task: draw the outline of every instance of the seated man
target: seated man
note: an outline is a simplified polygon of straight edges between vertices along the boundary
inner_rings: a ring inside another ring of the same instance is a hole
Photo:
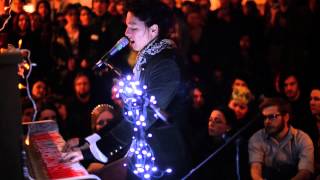
[[[250,169],[252,180],[264,179],[310,179],[314,169],[314,149],[313,144],[309,136],[302,131],[294,128],[289,125],[290,113],[290,107],[289,103],[282,99],[278,98],[270,98],[263,101],[260,106],[260,110],[264,119],[264,128],[255,133],[249,140],[249,160],[251,167]]]

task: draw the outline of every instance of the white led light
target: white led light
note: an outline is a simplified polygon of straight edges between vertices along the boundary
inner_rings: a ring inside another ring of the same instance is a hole
[[[140,97],[143,93],[143,92],[139,90],[135,90],[135,94],[139,95]]]
[[[141,125],[141,121],[136,121],[136,125],[140,126]]]
[[[131,116],[133,115],[133,112],[132,111],[128,111],[128,115]]]
[[[143,121],[142,126],[145,127],[146,125],[145,121],[144,123]]]
[[[133,92],[132,88],[126,87],[126,89],[125,89],[128,94],[129,92],[129,94]]]
[[[140,155],[137,155],[138,160],[139,159],[142,159],[142,155],[138,154]]]
[[[120,81],[119,84],[119,86],[124,86],[124,82],[122,81]]]
[[[148,151],[144,150],[143,149],[142,154],[146,155],[144,154],[147,154],[147,152]]]
[[[131,76],[129,75],[125,78],[129,81],[131,80]]]
[[[152,171],[155,172],[158,170],[157,167],[152,167]]]
[[[134,148],[130,148],[130,152],[135,152],[135,149]]]
[[[138,132],[138,128],[134,128],[135,133],[137,130]]]
[[[144,178],[147,179],[151,178],[150,177],[150,174],[144,174]]]
[[[147,86],[145,85],[144,84],[143,89],[147,89]]]
[[[171,168],[167,168],[169,169],[166,169],[167,174],[168,173],[172,173],[172,169]]]
[[[144,172],[144,169],[142,168],[137,168],[140,173]]]
[[[151,132],[150,134],[149,132],[148,137],[151,138],[152,136]]]
[[[145,118],[142,114],[139,119],[141,121],[145,121]]]

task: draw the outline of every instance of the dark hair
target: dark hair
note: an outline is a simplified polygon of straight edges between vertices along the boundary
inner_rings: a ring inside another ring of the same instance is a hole
[[[301,83],[300,76],[297,71],[293,70],[289,69],[291,70],[285,70],[281,72],[280,71],[279,78],[279,88],[281,93],[284,93],[284,89],[285,83],[284,83],[286,80],[287,79],[291,76],[292,76],[297,80],[299,89],[301,90]]]
[[[218,106],[218,107],[213,109],[213,111],[216,110],[216,111],[220,111],[224,116],[227,124],[232,128],[234,128],[235,127],[237,122],[236,119],[236,115],[234,111],[227,106]]]
[[[77,4],[69,4],[64,8],[63,13],[65,15],[70,11],[74,10],[77,14],[78,17],[80,13],[79,12],[79,5]]]
[[[73,83],[77,82],[75,81],[77,80],[81,77],[83,77],[83,76],[88,78],[90,84],[91,84],[91,80],[89,75],[87,73],[83,72],[78,72],[75,76],[73,80]]]
[[[51,8],[50,3],[46,0],[41,0],[37,2],[36,7],[36,11],[37,13],[40,5],[41,4],[43,4],[48,11],[48,13],[45,18],[44,20],[51,20],[51,16],[50,18],[51,12]]]
[[[15,17],[14,15],[13,24],[13,31],[17,33],[20,33],[21,31],[19,25],[19,17],[23,15],[23,17],[24,15],[26,20],[27,26],[26,30],[27,32],[31,31],[31,26],[30,19],[29,15],[25,12],[20,12],[22,13],[18,13]]]
[[[39,111],[38,111],[36,116],[36,120],[39,120],[41,113],[45,110],[51,110],[55,112],[56,114],[56,120],[60,119],[59,111],[58,110],[54,104],[46,102],[44,102],[40,107]]]
[[[80,14],[82,10],[84,10],[88,12],[91,17],[93,17],[93,13],[91,9],[89,7],[85,6],[81,6],[79,10],[79,12]]]
[[[127,0],[126,5],[125,3],[126,10],[131,12],[138,18],[146,24],[146,26],[150,27],[155,24],[158,25],[159,29],[159,37],[161,38],[165,38],[169,36],[169,32],[173,24],[173,13],[170,8],[163,3],[158,0]]]
[[[272,106],[277,106],[280,113],[284,115],[285,114],[291,114],[291,107],[289,102],[282,98],[278,97],[274,97],[272,98],[264,98],[259,106],[260,111],[262,112],[264,108],[266,108]]]

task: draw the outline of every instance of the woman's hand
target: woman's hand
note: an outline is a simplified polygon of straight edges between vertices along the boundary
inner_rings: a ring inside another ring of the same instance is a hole
[[[62,153],[61,162],[69,164],[76,163],[84,159],[83,155],[80,149],[78,147],[77,150],[73,151],[65,152],[67,153]]]
[[[73,151],[73,149],[79,146],[79,138],[71,138],[73,139],[69,139],[66,143],[62,150],[62,152],[66,152]]]

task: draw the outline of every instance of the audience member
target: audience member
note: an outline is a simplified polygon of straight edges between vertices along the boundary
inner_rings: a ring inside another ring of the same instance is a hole
[[[251,167],[251,176],[253,180],[260,179],[310,179],[314,169],[314,149],[312,141],[308,135],[302,131],[293,127],[289,123],[291,110],[289,103],[282,99],[276,98],[269,98],[271,99],[266,99],[259,105],[263,119],[265,128],[258,131],[250,138],[249,145],[249,160]]]

